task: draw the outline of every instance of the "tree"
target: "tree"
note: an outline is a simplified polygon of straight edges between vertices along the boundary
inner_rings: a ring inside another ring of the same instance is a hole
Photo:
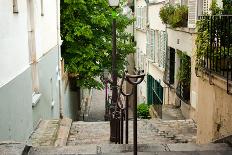
[[[65,60],[65,68],[68,70],[69,74],[75,75],[77,78],[77,85],[81,87],[90,88],[101,88],[102,84],[94,79],[98,76],[102,73],[103,69],[107,69],[112,70],[111,65],[112,39],[111,35],[112,29],[111,25],[112,21],[111,13],[113,9],[108,6],[108,0],[62,0],[61,5],[61,36],[63,41],[62,50],[62,56]],[[126,27],[132,24],[133,20],[121,14],[122,9],[117,9],[118,14],[117,19],[117,73],[120,74],[126,64],[127,63],[125,59],[128,54],[134,52],[134,46],[132,42],[130,42],[131,36],[130,34],[125,32]]]

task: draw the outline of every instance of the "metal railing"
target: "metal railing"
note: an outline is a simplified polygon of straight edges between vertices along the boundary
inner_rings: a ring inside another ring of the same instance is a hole
[[[211,76],[212,73],[217,75],[227,80],[227,92],[229,95],[229,89],[230,83],[228,82],[232,81],[232,15],[216,15],[212,16],[200,16],[199,18],[200,22],[203,22],[204,26],[201,27],[201,29],[198,29],[198,33],[205,33],[205,35],[208,35],[206,40],[204,41],[206,50],[202,52],[201,60],[199,61],[198,61],[201,67]]]
[[[143,80],[145,75],[143,71],[138,71],[138,73],[134,75],[131,75],[127,73],[129,72],[124,72],[124,74],[123,74],[120,86],[118,86],[118,98],[116,106],[115,105],[114,110],[110,115],[112,116],[109,118],[112,118],[116,120],[115,130],[116,134],[115,132],[116,137],[115,144],[123,144],[125,141],[125,144],[128,144],[129,138],[129,119],[128,115],[129,115],[128,111],[129,103],[129,96],[130,98],[133,94],[134,96],[133,115],[133,139],[134,151],[134,155],[137,155],[137,85],[140,84]],[[133,87],[130,93],[125,93],[122,88],[124,81],[126,81],[130,83]],[[122,96],[123,96],[126,98],[125,103],[122,102],[121,97]],[[125,128],[124,125],[124,120],[125,122]],[[124,132],[125,134],[125,139],[124,136]]]
[[[176,92],[176,94],[180,99],[186,103],[189,103],[190,97],[190,85],[184,85],[180,83],[177,85]]]

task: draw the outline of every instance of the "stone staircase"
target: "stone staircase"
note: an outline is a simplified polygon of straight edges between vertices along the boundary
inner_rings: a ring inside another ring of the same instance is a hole
[[[228,155],[232,154],[232,149],[226,144],[215,144],[199,145],[193,144],[187,143],[189,144],[139,144],[138,147],[138,154],[145,155],[143,154],[152,155]],[[115,154],[123,154],[127,155],[133,154],[133,145],[131,144],[104,144],[100,145],[92,144],[86,144],[84,145],[73,146],[55,147],[36,147],[31,149],[28,154],[31,155],[38,155],[42,154],[51,155],[56,155],[81,154]]]
[[[22,153],[17,154],[30,155],[37,155],[44,154],[48,155],[87,154],[124,154],[126,155],[133,154],[133,148],[132,141],[133,133],[132,120],[129,121],[129,144],[114,144],[109,141],[110,133],[110,126],[109,122],[86,122],[80,121],[71,123],[71,119],[66,119],[62,120],[49,120],[41,122],[38,128],[35,130],[30,139],[31,147],[25,147]],[[232,148],[224,143],[212,143],[205,145],[199,145],[195,144],[196,140],[196,124],[191,120],[171,120],[152,119],[148,120],[138,120],[138,154],[168,155],[218,155],[232,155]],[[0,146],[0,153],[1,151],[1,144]]]

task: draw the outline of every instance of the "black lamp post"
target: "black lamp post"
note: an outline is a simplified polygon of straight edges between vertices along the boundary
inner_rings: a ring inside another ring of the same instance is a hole
[[[117,99],[118,95],[117,90],[117,80],[116,63],[116,9],[119,5],[119,0],[108,0],[109,4],[109,6],[113,8],[112,15],[113,20],[112,25],[112,101],[110,109],[110,113],[113,113],[117,105]],[[110,120],[110,141],[115,142],[116,140],[116,119],[115,119],[112,114]]]

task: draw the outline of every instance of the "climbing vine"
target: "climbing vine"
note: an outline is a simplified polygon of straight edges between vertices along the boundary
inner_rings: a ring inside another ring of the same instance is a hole
[[[177,78],[178,82],[182,84],[183,85],[188,85],[189,87],[191,80],[191,61],[190,57],[186,54],[186,52],[177,51],[178,56],[180,59],[180,66],[177,72]]]

